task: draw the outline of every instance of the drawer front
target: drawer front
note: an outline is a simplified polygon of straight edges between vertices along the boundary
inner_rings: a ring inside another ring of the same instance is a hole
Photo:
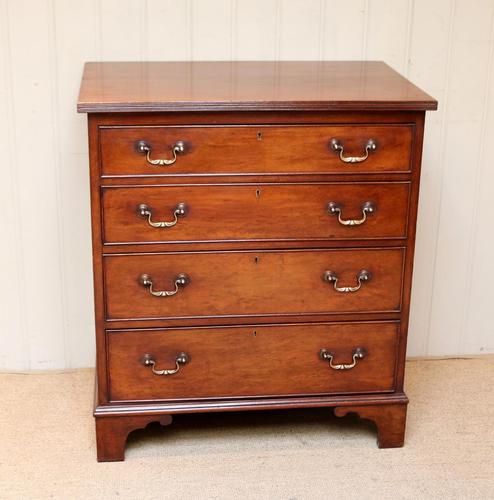
[[[347,125],[343,126],[258,126],[160,127],[116,127],[100,129],[102,176],[132,176],[254,174],[306,173],[329,174],[404,172],[410,171],[410,156],[413,127],[408,125]],[[153,165],[148,160],[148,151],[150,161],[165,160],[168,165]],[[375,149],[370,142],[374,141]]]
[[[270,185],[214,185],[104,188],[103,193],[104,227],[104,243],[126,243],[273,240],[284,240],[394,238],[406,237],[406,228],[409,191],[409,183],[391,183]]]
[[[401,289],[404,254],[404,249],[351,249],[353,250],[253,251],[212,253],[206,252],[173,253],[121,256],[123,255],[105,256],[106,313],[109,320],[127,319],[231,316],[373,312],[399,311],[401,304]],[[351,292],[346,287],[358,288],[360,282],[360,289]],[[372,275],[367,279],[364,270]]]
[[[307,394],[359,393],[393,391],[395,382],[395,364],[398,333],[398,323],[354,323],[237,327],[171,330],[108,332],[110,391],[112,400],[150,400],[215,398]],[[152,371],[175,370],[179,370],[174,374],[160,375]],[[329,359],[322,359],[321,350],[332,357],[330,366]],[[338,365],[347,365],[347,369],[335,369]]]

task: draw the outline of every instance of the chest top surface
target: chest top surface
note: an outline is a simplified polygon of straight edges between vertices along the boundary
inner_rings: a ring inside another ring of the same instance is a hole
[[[374,61],[266,62],[94,62],[86,63],[78,101],[78,111],[89,113],[193,111],[272,111],[283,110],[306,111],[321,111],[380,110],[387,111],[410,110],[416,111],[437,109],[437,101],[382,62]]]

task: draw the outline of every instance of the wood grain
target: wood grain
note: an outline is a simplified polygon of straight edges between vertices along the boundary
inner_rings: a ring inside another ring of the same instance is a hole
[[[359,393],[391,391],[394,387],[395,357],[397,342],[397,323],[346,323],[335,324],[267,326],[232,328],[138,331],[119,332],[108,334],[110,390],[112,400],[160,400],[173,399],[233,397],[331,393]],[[142,366],[140,359],[149,352],[156,360],[156,370],[175,368],[175,357],[181,352],[186,352],[191,359],[175,375],[155,376],[149,367]],[[323,348],[334,353],[334,363],[351,363],[353,352],[356,347],[365,348],[368,353],[352,370],[332,370],[327,362],[319,357],[319,351]]]
[[[389,448],[402,447],[404,444],[404,439],[406,422],[407,404],[365,405],[360,405],[339,407],[335,408],[335,415],[341,417],[351,413],[357,413],[361,418],[373,421],[376,425],[378,433],[378,444],[379,448]]]
[[[401,307],[401,291],[404,253],[403,249],[336,250],[265,251],[201,253],[191,252],[104,257],[107,319],[186,317],[205,317],[230,315],[243,316],[274,314],[279,315],[287,314],[320,313],[399,312]],[[155,290],[174,290],[173,282],[180,273],[186,273],[191,282],[172,297],[156,297],[151,295],[148,289],[139,283],[139,277],[143,274],[151,275]],[[323,280],[323,275],[327,269],[336,272],[340,278],[338,286],[355,286],[358,282],[356,276],[362,268],[372,272],[372,280],[363,284],[359,292],[343,293],[334,290],[333,285]]]
[[[105,188],[102,192],[103,207],[104,243],[109,244],[127,243],[273,240],[311,240],[342,239],[347,240],[405,238],[410,183],[390,183],[271,185],[260,184],[204,185]],[[149,224],[147,218],[139,215],[138,207],[145,203],[152,211],[152,221],[174,221],[174,209],[180,203],[187,203],[187,215],[180,217],[174,227],[156,228]],[[341,220],[361,220],[363,216],[362,206],[370,201],[375,208],[362,225],[349,226],[341,225],[337,215],[331,215],[328,211],[328,202],[334,202],[341,206]]]
[[[402,446],[406,411],[408,400],[403,393],[380,394],[305,396],[299,396],[237,400],[233,406],[229,400],[180,401],[167,403],[155,401],[149,404],[121,403],[114,403],[110,406],[95,407],[98,461],[123,461],[125,456],[125,444],[129,433],[134,430],[144,428],[151,422],[157,422],[165,426],[172,423],[173,414],[216,411],[233,412],[249,410],[284,409],[314,407],[335,407],[335,415],[340,416],[350,413],[359,413],[363,418],[374,420],[378,428],[378,440],[380,448]]]
[[[378,111],[383,101],[361,101],[359,110],[332,99],[330,107],[300,106],[291,87],[280,77],[276,82],[277,107],[287,97],[291,106],[264,113],[255,112],[267,103],[263,100],[239,113],[243,104],[224,92],[229,104],[204,113],[214,101],[188,102],[173,102],[181,112],[163,113],[168,101],[164,97],[151,114],[142,113],[141,89],[137,87],[130,101],[137,105],[135,114],[105,104],[105,112],[90,114],[90,136],[98,369],[97,418],[123,418],[114,429],[97,422],[102,459],[122,459],[125,436],[141,416],[169,418],[172,413],[323,405],[352,410],[377,422],[380,446],[401,446],[405,423],[403,381],[425,109],[405,99],[396,107]],[[153,166],[135,146],[145,140],[153,158],[169,159],[175,143],[183,140],[184,150],[170,166]],[[343,143],[346,156],[363,156],[367,140],[374,139],[379,147],[363,160],[347,163],[330,147],[332,137]],[[199,65],[188,88],[204,97],[204,74],[216,64]],[[155,228],[140,210],[149,211],[154,222],[170,222],[179,202],[187,205],[174,227]],[[377,206],[361,225],[345,226],[343,220],[361,218],[365,201]],[[244,66],[257,71],[249,87],[254,92],[265,92],[255,83],[267,75],[254,64]],[[318,75],[310,71],[295,76],[299,86],[303,81],[319,85]],[[315,65],[282,64],[280,72],[308,70]],[[347,64],[335,64],[332,77],[347,78]],[[340,221],[328,212],[328,202],[334,202],[342,212]],[[156,84],[155,73],[142,76],[151,90]],[[337,369],[320,356],[321,349],[330,352]],[[359,281],[363,269],[372,276],[369,281]],[[161,91],[171,90],[163,74]],[[369,78],[376,84],[376,73],[377,65]],[[236,64],[229,64],[231,75],[238,69]],[[112,71],[113,65],[103,65],[102,71]],[[366,355],[355,359],[356,348]],[[392,82],[384,91],[396,92]],[[337,276],[337,284],[324,277]]]
[[[185,175],[250,174],[319,173],[343,174],[401,172],[410,172],[410,152],[413,130],[409,125],[378,125],[368,126],[274,126],[266,125],[225,127],[220,126],[184,127],[123,127],[101,128],[100,135],[102,173],[103,177],[124,176],[162,176]],[[144,140],[152,149],[151,159],[172,159],[172,149],[177,142],[183,142],[186,148],[173,165],[157,166],[149,164],[145,155],[138,152],[135,145]],[[333,150],[330,145],[331,139],[338,139],[344,147],[344,156],[365,157],[367,142],[372,138],[377,144],[377,149],[364,161],[356,163],[346,163],[340,159],[339,152]]]
[[[157,62],[86,63],[78,104],[79,112],[180,111],[260,110],[269,111],[285,109],[296,110],[327,110],[331,109],[350,110],[417,110],[436,109],[437,102],[382,62],[371,61],[319,62],[302,61],[284,62]]]
[[[96,418],[97,458],[99,462],[119,461],[123,461],[125,456],[125,445],[129,433],[135,430],[144,428],[152,422],[158,422],[162,425],[169,425],[172,421],[172,416],[166,415],[144,415],[123,417],[112,417]]]

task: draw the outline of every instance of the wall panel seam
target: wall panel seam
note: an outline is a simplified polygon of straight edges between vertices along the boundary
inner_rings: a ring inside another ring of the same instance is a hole
[[[406,43],[405,51],[404,70],[405,75],[408,79],[410,70],[410,56],[412,40],[412,36],[413,29],[412,29],[414,21],[414,14],[415,0],[408,0],[407,26]]]
[[[439,210],[436,232],[435,236],[433,262],[432,270],[433,274],[431,286],[431,298],[428,309],[427,317],[427,333],[424,340],[425,344],[422,350],[422,355],[428,355],[430,350],[431,332],[432,308],[434,300],[434,296],[437,291],[436,274],[436,270],[441,222],[441,211],[444,188],[445,154],[447,134],[448,96],[452,57],[453,35],[454,31],[456,10],[456,0],[452,0],[449,24],[447,57],[446,61],[445,76],[444,95],[442,104],[443,110],[443,115],[441,121],[440,144],[440,158],[439,163],[440,173],[439,177],[440,183],[439,197],[437,203]]]
[[[189,31],[190,54],[190,60],[193,61],[195,60],[194,51],[194,4],[195,4],[194,0],[188,0],[188,9]]]
[[[475,172],[473,204],[471,218],[467,264],[467,283],[465,292],[465,303],[459,339],[457,348],[460,353],[465,343],[464,339],[469,321],[472,299],[471,295],[473,282],[474,257],[475,257],[477,245],[476,244],[479,227],[478,228],[479,205],[480,189],[483,170],[485,147],[487,136],[487,129],[488,107],[490,102],[492,91],[492,76],[494,64],[494,7],[491,14],[491,22],[489,40],[489,49],[487,61],[486,76],[484,87],[482,112],[481,117],[481,128],[479,144],[477,156],[477,167]]]
[[[369,0],[364,0],[364,11],[362,36],[361,57],[362,60],[367,60],[367,38],[368,34],[369,16],[369,9],[370,7]]]
[[[276,6],[276,10],[275,17],[276,15],[275,30],[275,60],[278,61],[280,60],[281,48],[281,24],[282,20],[281,5],[281,0],[277,0]]]
[[[67,257],[65,252],[63,220],[61,168],[60,127],[58,69],[58,57],[56,49],[57,43],[56,17],[54,0],[48,0],[47,5],[48,11],[49,49],[51,53],[49,56],[50,72],[50,92],[52,97],[51,104],[52,124],[53,122],[51,134],[53,142],[52,147],[53,155],[54,159],[53,163],[55,182],[57,241],[57,245],[59,253],[58,268],[60,279],[60,299],[62,315],[62,332],[64,359],[64,364],[66,368],[71,366],[70,352],[68,338],[68,317],[67,308],[68,308],[66,295],[67,289],[65,272],[67,261]]]
[[[320,0],[319,24],[319,35],[318,60],[321,61],[325,59],[325,46],[324,42],[325,38],[325,29],[326,25],[325,21],[326,13],[326,0]]]
[[[97,39],[97,44],[98,60],[101,61],[103,57],[103,27],[102,4],[102,0],[95,0],[96,6],[95,10],[96,18],[96,23],[97,29],[95,30]]]
[[[8,4],[8,0],[3,0],[1,6],[4,15],[0,16],[0,22],[4,22],[4,38],[2,45],[5,55],[5,66],[6,96],[8,96],[8,100],[6,108],[8,116],[7,118],[8,126],[9,180],[13,195],[13,210],[16,217],[14,240],[14,245],[16,252],[17,298],[20,310],[19,324],[21,332],[21,344],[23,352],[19,354],[24,361],[24,369],[31,369],[30,346],[27,323],[27,317],[28,311],[25,296],[26,285],[24,259],[24,249],[22,243],[22,228],[23,224],[20,215],[20,189],[18,175],[18,161],[13,152],[17,150],[17,143],[15,135],[13,131],[16,127],[16,119],[12,72],[13,62],[10,32],[10,18]]]
[[[141,43],[140,52],[140,58],[142,62],[148,60],[148,42],[147,44],[148,38],[148,0],[142,0],[142,7],[140,10],[141,21],[140,26],[141,33],[140,34],[140,45]]]
[[[230,13],[230,60],[236,60],[237,56],[237,40],[236,36],[237,32],[237,12],[238,8],[236,0],[231,0]]]

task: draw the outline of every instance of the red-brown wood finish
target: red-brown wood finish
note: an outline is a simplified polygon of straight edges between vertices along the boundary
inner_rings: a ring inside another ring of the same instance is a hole
[[[350,323],[341,323],[243,327],[205,328],[194,329],[114,332],[108,335],[110,394],[112,400],[117,401],[236,398],[283,395],[385,392],[394,390],[398,323]],[[146,354],[153,355],[157,370],[175,368],[175,357],[182,352],[188,355],[188,361],[173,375],[156,375],[140,362]],[[366,350],[364,358],[358,360],[355,367],[347,372],[330,368],[329,363],[319,356],[322,348],[334,355],[334,364],[352,364],[354,350],[360,348]]]
[[[376,110],[424,110],[437,108],[436,101],[381,61],[288,61],[238,62],[226,61],[222,62],[122,62],[86,63],[78,104],[79,112],[97,113],[193,111],[238,111],[355,110],[363,111]]]
[[[292,315],[332,313],[387,312],[400,310],[404,249],[382,249],[336,250],[306,250],[243,252],[218,252],[123,255],[105,257],[106,307],[108,321],[113,319],[219,316]],[[150,294],[148,287],[142,285],[138,279],[144,274],[151,276],[155,291],[174,290],[174,281],[179,274],[186,274],[191,281],[173,296],[157,297]],[[371,273],[369,281],[363,282],[360,289],[352,293],[335,291],[334,284],[324,280],[325,271],[332,271],[338,275],[337,287],[354,287],[358,285],[358,275],[363,269]]]
[[[104,188],[102,192],[103,208],[103,240],[106,245],[138,243],[173,242],[181,243],[277,240],[374,240],[390,238],[406,238],[410,182],[390,183],[358,183],[265,184],[195,185]],[[186,215],[177,218],[176,226],[166,227],[154,227],[149,224],[147,217],[140,215],[139,208],[143,203],[149,207],[154,222],[173,222],[175,208],[183,202],[187,208]],[[360,225],[344,225],[327,207],[332,203],[341,207],[341,218],[343,222],[366,219]],[[372,204],[372,213],[365,212],[366,204]]]
[[[260,125],[241,126],[151,127],[130,128],[122,127],[104,128],[100,129],[101,172],[104,177],[167,176],[191,174],[213,176],[221,174],[250,174],[259,175],[291,173],[299,174],[310,173],[321,174],[395,172],[408,172],[410,168],[410,149],[413,131],[410,125],[372,125],[318,126],[314,125],[298,126]],[[158,166],[149,163],[145,155],[136,150],[136,145],[141,141],[148,143],[151,149],[150,159],[172,159],[172,148],[178,142],[184,142],[184,150],[172,165]],[[376,147],[365,162],[347,163],[340,158],[340,153],[331,148],[331,139],[338,139],[343,147],[343,157],[365,155],[367,142],[374,139]]]
[[[128,435],[135,430],[144,428],[149,424],[153,422],[158,422],[163,426],[172,424],[172,416],[164,414],[158,417],[153,415],[132,416],[124,418],[118,417],[109,417],[96,419],[96,427],[97,455],[98,461],[123,461],[125,454],[125,446]]]
[[[361,418],[370,420],[374,422],[377,428],[378,436],[378,444],[379,448],[389,448],[402,447],[404,443],[406,420],[407,404],[394,404],[390,405],[383,405],[347,406],[335,408],[335,416],[342,417],[350,413],[357,413]]]
[[[89,113],[89,140],[97,358],[96,421],[99,461],[123,460],[127,434],[155,420],[167,425],[175,413],[281,409],[322,406],[335,408],[335,414],[356,413],[377,423],[379,447],[403,446],[407,399],[403,392],[403,382],[425,110],[436,109],[438,103],[381,62],[253,62],[225,63],[91,63],[86,66],[77,109]],[[139,139],[152,144],[151,158],[169,158],[176,140],[184,140],[185,150],[171,166],[152,166],[134,147]],[[152,275],[154,289],[171,289],[176,274],[189,273],[191,282],[170,297],[155,297],[138,281],[141,274]],[[153,221],[167,221],[180,201],[189,208],[173,227],[152,228],[136,208],[141,203],[151,206]],[[356,272],[367,268],[373,277],[356,292],[338,292],[322,277],[327,269],[339,274],[338,286],[356,286]],[[361,225],[345,226],[327,212],[329,201],[340,205],[342,220],[362,218],[362,204],[370,201],[377,207]],[[175,375],[156,375],[139,361],[146,354],[156,357],[156,370],[174,368],[176,356],[184,350],[190,356]],[[365,161],[345,164],[331,145],[332,137],[344,144],[344,156],[362,156],[369,138],[378,144]],[[350,368],[334,370],[318,355],[321,348],[333,353],[333,363],[350,365],[359,346],[367,353]]]

